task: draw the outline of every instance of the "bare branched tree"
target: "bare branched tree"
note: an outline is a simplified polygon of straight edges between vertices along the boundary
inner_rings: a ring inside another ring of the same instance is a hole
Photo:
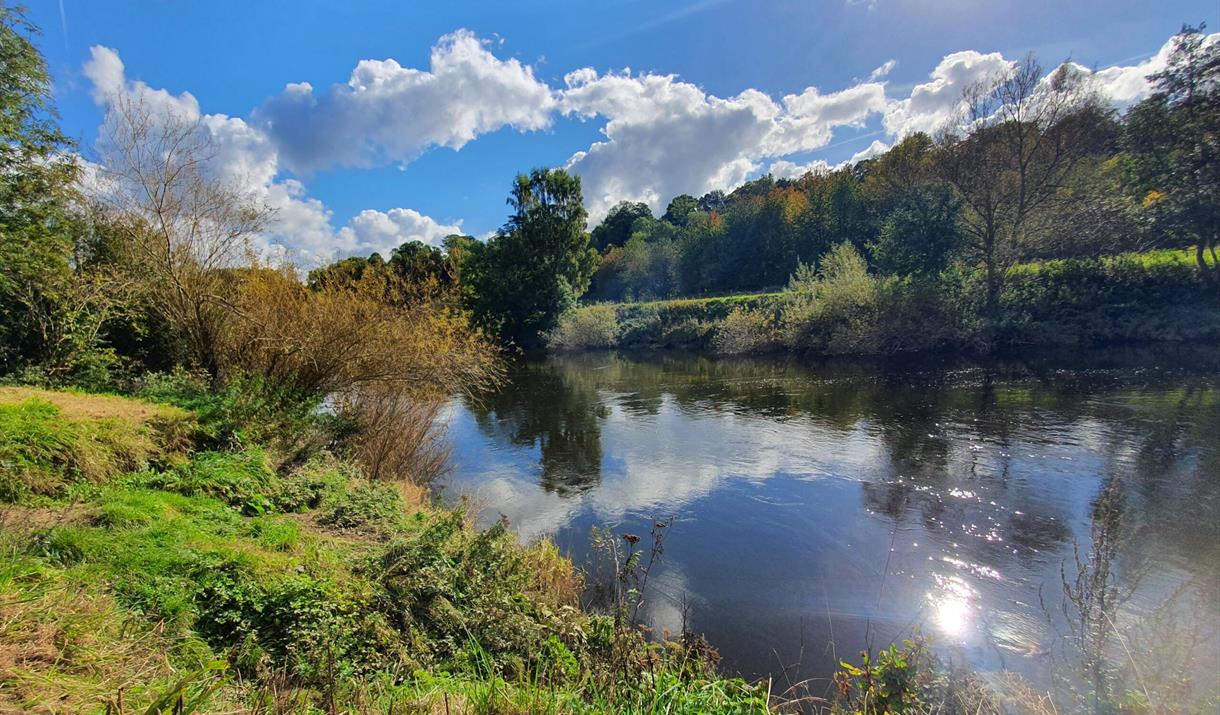
[[[985,269],[988,313],[994,316],[1005,272],[1016,259],[1033,217],[1065,198],[1064,189],[1076,166],[1091,151],[1090,122],[1079,120],[1083,113],[1101,111],[1098,97],[1090,90],[1086,76],[1066,64],[1044,79],[1042,66],[1031,55],[993,78],[974,84],[964,94],[961,115],[940,136],[942,178],[955,188],[963,201],[962,231],[978,253]]]
[[[140,96],[117,95],[110,102],[99,145],[105,180],[97,198],[112,214],[112,223],[122,236],[127,261],[143,284],[149,304],[170,324],[179,328],[194,359],[215,377],[219,370],[217,346],[222,324],[232,310],[225,295],[232,278],[229,270],[252,257],[249,241],[266,226],[271,210],[235,183],[216,174],[213,161],[217,155],[210,132],[200,121],[156,108]]]

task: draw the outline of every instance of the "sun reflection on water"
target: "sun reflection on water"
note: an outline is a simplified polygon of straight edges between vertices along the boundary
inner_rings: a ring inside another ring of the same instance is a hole
[[[934,622],[944,635],[954,638],[962,638],[969,632],[973,618],[977,593],[964,579],[957,575],[944,576],[938,574],[933,576],[936,582],[935,589],[926,595],[932,610]]]

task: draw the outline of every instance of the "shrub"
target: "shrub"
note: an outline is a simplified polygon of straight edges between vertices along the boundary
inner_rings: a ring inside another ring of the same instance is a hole
[[[611,304],[600,304],[571,309],[560,316],[558,324],[544,336],[548,347],[553,350],[564,351],[613,348],[618,344],[619,328],[616,310]]]
[[[658,342],[654,347],[668,349],[700,349],[708,346],[715,332],[715,322],[701,320],[693,317],[669,320],[662,325]]]
[[[1055,260],[1017,266],[1009,273],[1000,298],[1000,316],[993,327],[997,340],[1011,344],[1072,344],[1150,340],[1210,340],[1220,336],[1220,318],[1216,293],[1208,289],[1188,256],[1182,251],[1158,251],[1096,259]]]
[[[890,353],[939,349],[949,346],[966,344],[970,338],[970,333],[961,316],[961,305],[954,302],[955,293],[951,285],[944,281],[887,278],[879,281],[877,323],[874,328],[872,342],[877,352]]]
[[[738,354],[764,352],[775,348],[778,343],[773,319],[762,312],[745,308],[736,308],[720,323],[716,331],[713,343],[717,352],[728,354]]]
[[[177,406],[191,411],[197,418],[205,442],[214,447],[239,447],[245,444],[265,444],[291,456],[317,447],[349,428],[333,414],[320,409],[324,396],[276,384],[261,377],[232,373],[223,384],[213,386],[207,374],[178,369],[169,373],[153,373],[146,376],[135,386],[135,393],[145,399]]]
[[[246,514],[261,514],[275,509],[274,497],[279,491],[278,479],[269,467],[264,453],[257,448],[245,452],[235,453],[208,452],[197,455],[188,463],[166,472],[149,474],[142,481],[145,486],[190,496],[201,495],[211,496],[239,509]]]
[[[533,586],[533,577],[524,567],[523,552],[502,523],[478,534],[466,528],[460,515],[448,513],[429,521],[419,533],[390,542],[367,567],[363,573],[379,585],[378,608],[401,633],[417,634],[410,639],[426,647],[425,658],[432,663],[448,663],[460,668],[473,668],[480,652],[506,667],[520,668],[525,660],[535,659],[548,632],[569,632],[557,619],[559,614],[550,614],[522,594]],[[567,609],[570,619],[578,616],[576,609]],[[471,641],[478,644],[478,652],[470,652]]]
[[[875,331],[880,313],[879,297],[882,281],[868,274],[866,261],[850,243],[843,243],[833,248],[823,259],[816,276],[806,267],[799,267],[790,282],[790,288],[782,314],[782,330],[784,343],[796,349],[814,349],[832,353],[875,352],[878,348]]]
[[[344,441],[353,459],[363,468],[366,475],[373,479],[395,479],[426,486],[444,471],[448,456],[448,446],[443,439],[443,424],[437,419],[445,404],[439,395],[406,394],[395,386],[369,385],[353,389],[336,400],[336,410],[354,427]]]
[[[456,390],[474,388],[494,380],[498,374],[497,352],[484,334],[472,326],[468,316],[438,300],[426,299],[404,303],[387,303],[384,284],[375,277],[338,286],[324,285],[313,291],[302,285],[290,271],[252,269],[245,277],[236,297],[237,317],[227,322],[220,358],[226,374],[254,375],[277,387],[312,395],[339,393],[367,384],[396,385],[402,394],[448,394]]]

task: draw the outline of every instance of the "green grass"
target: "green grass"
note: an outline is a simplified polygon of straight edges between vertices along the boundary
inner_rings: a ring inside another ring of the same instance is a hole
[[[198,637],[170,635],[148,622],[133,622],[131,613],[117,604],[94,580],[83,580],[68,571],[48,565],[44,560],[25,554],[9,539],[4,540],[0,567],[0,663],[4,664],[0,685],[0,711],[33,713],[100,712],[124,704],[127,712],[145,712],[155,701],[168,697],[173,702],[180,691],[186,703],[216,685],[223,676],[217,657]],[[233,701],[226,693],[208,692],[208,705],[217,711],[232,710]]]
[[[502,526],[475,532],[461,514],[409,500],[393,485],[369,482],[350,464],[321,452],[297,467],[279,469],[266,448],[247,443],[220,450],[208,430],[190,432],[201,451],[183,443],[182,427],[197,424],[189,411],[115,397],[67,393],[9,393],[0,402],[7,505],[0,512],[0,711],[156,712],[182,704],[183,712],[235,712],[277,701],[285,712],[322,712],[328,701],[349,712],[583,713],[604,712],[765,712],[764,691],[735,680],[723,680],[675,644],[650,646],[636,633],[615,634],[610,618],[584,614],[577,606],[579,586],[571,565],[549,543],[523,549]]]
[[[707,307],[715,308],[723,306],[734,307],[745,304],[756,304],[780,297],[784,294],[783,290],[763,292],[745,293],[706,297],[686,297],[648,301],[610,303],[616,308]]]
[[[15,501],[32,496],[61,496],[69,486],[79,483],[102,483],[125,472],[156,464],[166,464],[182,458],[194,425],[186,412],[177,408],[152,405],[111,396],[99,396],[0,386],[0,501]]]
[[[1198,270],[1194,249],[1158,249],[1144,252],[1127,253],[1102,257],[1099,263],[1105,268],[1135,268],[1155,274],[1176,270],[1188,273]],[[1009,269],[1010,275],[1035,274],[1060,270],[1065,266],[1087,264],[1094,261],[1079,259],[1058,259],[1018,264]],[[1215,260],[1205,253],[1204,260],[1209,265],[1215,265]]]

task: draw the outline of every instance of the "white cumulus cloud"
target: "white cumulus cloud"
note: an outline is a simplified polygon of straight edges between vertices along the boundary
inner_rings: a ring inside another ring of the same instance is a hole
[[[366,209],[336,231],[332,224],[332,213],[320,200],[310,197],[304,185],[298,180],[281,176],[281,157],[275,142],[262,128],[239,117],[203,113],[196,98],[187,91],[177,95],[128,78],[120,55],[110,47],[94,46],[82,71],[92,84],[92,96],[101,107],[108,108],[121,97],[141,102],[155,120],[174,118],[188,122],[198,122],[201,131],[208,132],[212,153],[208,167],[215,175],[245,191],[274,210],[273,220],[260,240],[267,252],[285,252],[310,264],[341,256],[390,250],[405,241],[418,240],[435,245],[446,235],[460,231],[461,221],[445,225],[410,208],[397,208],[384,212]],[[95,179],[89,184],[98,188],[104,184]]]
[[[270,135],[287,167],[303,173],[334,166],[366,167],[389,162],[408,163],[432,146],[459,149],[480,135],[508,126],[521,130],[537,130],[549,125],[555,101],[549,86],[535,78],[532,69],[515,59],[501,60],[488,51],[484,42],[465,29],[442,37],[432,49],[429,71],[404,67],[393,59],[359,61],[346,84],[338,84],[317,95],[308,83],[289,84],[281,94],[270,99],[254,113],[254,119]]]
[[[847,164],[854,164],[861,161],[878,156],[889,150],[891,146],[880,140],[874,140],[868,147],[854,154],[848,159]]]
[[[392,58],[359,61],[347,82],[317,92],[309,83],[291,83],[245,118],[203,113],[192,94],[173,94],[129,79],[116,51],[97,46],[84,70],[100,105],[119,92],[138,96],[159,111],[198,119],[216,141],[218,172],[249,187],[278,211],[269,239],[313,258],[387,249],[407,239],[433,243],[461,228],[461,221],[438,221],[407,208],[362,212],[335,229],[329,208],[308,193],[302,179],[325,168],[406,165],[432,147],[459,149],[484,134],[508,128],[523,132],[545,129],[560,115],[600,123],[602,138],[571,154],[564,167],[581,177],[591,222],[596,223],[619,200],[643,201],[659,212],[673,196],[734,188],[764,169],[777,177],[794,177],[835,167],[808,154],[828,147],[837,129],[862,129],[879,118],[884,136],[843,163],[853,163],[883,153],[892,142],[916,131],[935,132],[959,114],[965,89],[1013,67],[1014,61],[999,54],[965,50],[946,54],[922,82],[898,96],[887,82],[898,62],[888,59],[862,80],[830,93],[813,86],[778,98],[748,87],[731,96],[716,96],[674,75],[580,68],[568,73],[559,88],[538,79],[529,65],[495,56],[492,45],[465,29],[441,37],[433,47],[428,69],[405,67]],[[1121,110],[1151,93],[1146,75],[1165,67],[1172,41],[1143,62],[1089,72],[1097,88]]]
[[[395,208],[387,212],[364,210],[350,220],[347,226],[340,230],[339,235],[342,242],[354,244],[362,249],[374,249],[379,246],[396,246],[407,241],[418,241],[432,245],[439,245],[446,236],[461,232],[461,221],[451,225],[442,224],[430,217],[408,208]]]
[[[823,160],[814,160],[808,163],[800,164],[787,160],[781,159],[771,163],[768,169],[769,174],[778,179],[794,179],[802,177],[807,173],[819,174],[828,173],[835,168]]]
[[[836,126],[862,126],[866,118],[885,109],[884,85],[866,82],[839,92],[823,94],[814,87],[783,98],[782,104],[763,93],[750,88],[730,98],[717,97],[671,75],[616,73],[601,75],[588,68],[569,73],[559,101],[562,112],[584,118],[603,117],[605,139],[571,156],[566,167],[581,176],[591,220],[597,222],[617,200],[645,201],[657,212],[671,197],[683,193],[698,195],[714,189],[734,188],[760,169],[763,160],[820,148],[828,143]],[[772,171],[788,172],[787,164],[772,164]]]
[[[1166,68],[1170,56],[1174,48],[1174,39],[1170,38],[1155,54],[1139,64],[1128,66],[1112,66],[1094,72],[1094,79],[1100,91],[1108,97],[1119,109],[1124,109],[1152,95],[1153,87],[1146,77]],[[1208,45],[1220,41],[1220,33],[1214,33],[1207,36],[1204,41]]]
[[[962,107],[963,92],[971,86],[994,77],[1007,70],[1013,63],[998,53],[984,54],[971,50],[947,54],[931,73],[929,81],[916,85],[906,99],[891,102],[884,116],[884,126],[889,134],[900,137],[918,131],[933,132],[952,119]]]

